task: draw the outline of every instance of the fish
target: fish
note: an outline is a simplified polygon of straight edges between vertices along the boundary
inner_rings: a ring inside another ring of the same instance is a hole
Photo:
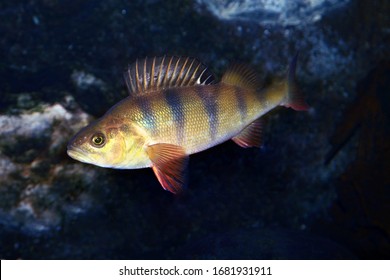
[[[262,145],[263,116],[276,107],[283,106],[299,111],[303,111],[309,108],[296,82],[295,75],[297,60],[297,54],[291,61],[285,78],[274,82],[265,88],[254,70],[242,64],[234,64],[227,69],[219,83],[205,65],[195,58],[175,56],[166,56],[140,59],[131,64],[123,74],[129,95],[110,108],[101,118],[97,119],[79,131],[70,141],[67,147],[67,155],[78,161],[106,168],[127,169],[152,168],[159,182],[164,189],[174,194],[181,194],[187,185],[187,170],[190,155],[206,150],[230,139],[243,148],[258,147]]]

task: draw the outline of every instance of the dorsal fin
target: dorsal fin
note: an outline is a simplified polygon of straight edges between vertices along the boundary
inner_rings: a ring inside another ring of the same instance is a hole
[[[232,64],[234,65],[230,66],[224,74],[222,78],[221,82],[231,85],[237,86],[243,88],[249,89],[255,91],[261,88],[262,85],[255,71],[247,66],[242,64]]]
[[[167,88],[177,87],[181,87],[213,83],[214,77],[204,64],[193,58],[170,56],[165,56],[161,57],[147,58],[133,62],[124,73],[125,82],[130,95],[136,95]]]

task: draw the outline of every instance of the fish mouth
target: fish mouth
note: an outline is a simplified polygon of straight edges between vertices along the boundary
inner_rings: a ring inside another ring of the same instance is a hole
[[[80,148],[72,146],[68,146],[67,151],[68,156],[69,156],[74,159],[82,162],[89,163],[90,161],[89,157],[83,152]]]

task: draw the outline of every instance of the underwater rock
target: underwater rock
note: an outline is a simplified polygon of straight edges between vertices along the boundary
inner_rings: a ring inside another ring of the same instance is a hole
[[[104,82],[93,75],[89,73],[87,73],[83,71],[74,71],[71,76],[71,78],[73,82],[77,87],[78,88],[82,90],[86,90],[90,88],[98,88],[101,90],[105,90],[106,86]]]
[[[68,110],[62,105],[58,103],[53,105],[42,105],[43,110],[32,112],[27,111],[19,115],[0,115],[0,223],[7,227],[17,227],[29,234],[36,234],[60,227],[63,219],[83,212],[93,205],[96,193],[95,188],[101,186],[103,181],[96,170],[89,166],[77,163],[71,163],[65,154],[67,142],[72,135],[90,121],[91,117],[79,109],[72,112]],[[103,188],[96,190],[100,192]]]
[[[230,0],[226,1],[214,0],[196,0],[200,4],[204,4],[206,7],[213,15],[222,20],[237,20],[250,21],[262,24],[289,25],[294,25],[305,24],[317,21],[321,19],[323,14],[335,8],[340,7],[349,2],[349,0],[316,0],[308,1],[304,0],[288,1],[262,0]]]
[[[75,90],[73,95],[76,101],[84,111],[95,116],[101,116],[107,109],[107,105],[115,103],[113,96],[108,92],[106,83],[102,80],[90,73],[83,71],[79,70],[75,70],[71,75],[71,80],[74,86],[75,86]],[[97,99],[100,102],[96,102]]]
[[[388,214],[390,210],[390,176],[389,172],[390,168],[390,99],[389,95],[390,85],[390,61],[383,61],[358,83],[356,99],[349,105],[329,141],[332,146],[327,157],[326,163],[331,164],[349,146],[356,142],[355,155],[353,160],[340,175],[337,184],[338,202],[333,204],[330,212],[333,220],[333,225],[328,222],[318,224],[322,232],[327,231],[339,239],[344,239],[344,242],[358,254],[374,259],[380,258],[389,259],[390,255],[390,220]]]

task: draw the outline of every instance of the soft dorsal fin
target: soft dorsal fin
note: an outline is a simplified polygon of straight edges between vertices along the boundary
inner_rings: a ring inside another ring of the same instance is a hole
[[[206,66],[199,61],[193,58],[172,56],[165,56],[161,57],[147,58],[133,62],[124,73],[125,82],[130,95],[136,95],[167,88],[191,86],[205,84],[211,84],[214,80],[213,76]]]
[[[246,66],[242,64],[232,64],[234,65],[230,66],[224,74],[221,81],[223,83],[240,87],[255,91],[261,88],[262,85],[255,71],[247,66]]]

